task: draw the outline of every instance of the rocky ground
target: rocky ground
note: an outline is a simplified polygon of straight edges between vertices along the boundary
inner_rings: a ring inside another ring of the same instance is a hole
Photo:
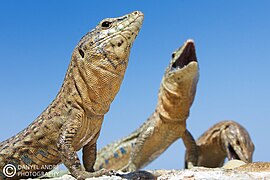
[[[234,179],[238,180],[257,179],[270,179],[270,172],[240,172],[238,171],[221,168],[210,168],[196,167],[188,170],[166,170],[144,171],[140,171],[132,173],[127,173],[125,174],[120,172],[118,173],[122,175],[120,176],[104,176],[97,178],[90,178],[87,180],[104,180],[111,179],[109,180],[131,179],[150,179],[165,180],[169,179],[174,180],[182,180],[180,179],[189,180],[203,180],[207,179],[216,180],[229,180]],[[55,180],[74,180],[76,179],[71,176],[66,174],[60,177],[54,178],[51,179]]]

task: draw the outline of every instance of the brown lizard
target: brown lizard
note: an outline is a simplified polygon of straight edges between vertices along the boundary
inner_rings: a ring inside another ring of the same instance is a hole
[[[0,179],[10,178],[15,179],[34,177],[40,176],[52,169],[47,167],[63,163],[73,176],[78,179],[83,179],[110,173],[106,170],[94,172],[93,167],[96,157],[96,144],[100,131],[104,116],[108,112],[111,103],[118,92],[126,70],[128,62],[131,47],[140,29],[143,19],[143,13],[136,11],[122,17],[105,19],[98,24],[96,28],[86,34],[80,41],[74,50],[71,59],[63,84],[58,94],[54,100],[33,123],[16,135],[8,139],[0,144]],[[82,166],[76,152],[82,148],[83,154],[83,163],[85,170]]]
[[[161,84],[158,96],[158,102],[155,111],[141,127],[128,136],[120,140],[106,146],[98,152],[96,163],[94,167],[96,169],[100,169],[104,168],[109,169],[114,169],[128,171],[133,171],[141,168],[151,162],[155,159],[170,146],[173,142],[182,137],[185,145],[190,155],[188,159],[191,163],[196,164],[197,159],[196,154],[196,144],[194,139],[186,128],[186,121],[189,115],[190,108],[193,102],[195,96],[196,88],[199,76],[199,70],[196,56],[194,42],[191,40],[187,40],[183,46],[173,53],[172,59],[164,74]]]
[[[196,142],[198,146],[198,159],[197,166],[212,167],[210,168],[221,167],[224,163],[226,156],[228,160],[237,159],[241,160],[247,163],[252,161],[252,157],[254,150],[254,145],[248,133],[244,127],[237,123],[233,121],[222,121],[209,128]],[[186,156],[187,154],[190,152],[186,152]]]

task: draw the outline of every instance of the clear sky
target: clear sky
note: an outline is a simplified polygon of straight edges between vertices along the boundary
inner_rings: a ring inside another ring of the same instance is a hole
[[[154,110],[157,102],[157,94],[164,71],[169,62],[172,52],[190,38],[195,40],[197,55],[200,67],[200,79],[198,85],[197,94],[188,119],[188,127],[193,134],[197,138],[211,126],[219,121],[228,119],[237,121],[248,130],[255,145],[254,161],[270,161],[269,149],[270,127],[270,79],[270,1],[265,0],[257,1],[246,0],[242,1],[229,0],[217,1],[199,1],[183,0],[159,1],[155,0],[135,1],[120,0],[116,1],[103,0],[57,1],[53,0],[41,1],[30,0],[26,1],[1,1],[0,12],[0,100],[0,141],[4,140],[20,131],[33,121],[53,100],[61,86],[70,58],[73,49],[81,37],[101,20],[107,17],[117,17],[136,10],[142,11],[145,15],[145,20],[141,31],[131,51],[130,62],[120,91],[111,106],[110,112],[106,115],[98,143],[99,148],[130,133],[142,124]],[[145,168],[149,169],[172,168],[178,169],[183,167],[184,147],[182,141],[178,139],[164,154]]]

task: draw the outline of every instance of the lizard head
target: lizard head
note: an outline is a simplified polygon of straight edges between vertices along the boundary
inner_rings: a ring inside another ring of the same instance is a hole
[[[96,28],[86,34],[80,41],[74,50],[72,57],[74,58],[71,67],[73,64],[73,74],[75,81],[77,84],[78,91],[83,91],[90,97],[82,97],[85,105],[89,100],[89,105],[96,114],[105,114],[109,109],[110,104],[118,92],[127,67],[131,47],[134,41],[137,36],[142,24],[144,16],[140,11],[136,11],[121,17],[115,18],[107,18],[101,21],[96,27]]]
[[[172,54],[172,59],[168,67],[165,72],[161,85],[163,86],[159,93],[165,93],[159,97],[162,97],[161,102],[164,111],[168,113],[163,114],[164,116],[168,116],[168,118],[175,119],[185,119],[189,112],[190,107],[194,99],[197,84],[199,76],[199,71],[194,42],[191,40],[187,40],[182,47],[181,47]]]
[[[181,47],[172,54],[172,59],[169,66],[166,71],[165,73],[165,77],[164,81],[169,89],[173,91],[178,89],[178,88],[180,84],[185,82],[187,78],[188,79],[194,79],[198,80],[198,66],[196,54],[195,50],[195,46],[193,40],[187,40],[182,47]]]
[[[143,20],[143,15],[140,11],[136,11],[121,17],[115,18],[107,18],[101,21],[93,30],[88,33],[81,39],[74,52],[76,56],[77,61],[83,64],[90,64],[94,66],[101,68],[114,74],[120,75],[124,75],[128,61],[130,50],[132,45],[134,41],[137,36],[142,24]]]
[[[241,160],[247,163],[252,161],[252,157],[254,150],[254,145],[246,129],[236,122],[230,121],[231,122],[227,128],[223,131],[221,135],[223,144],[228,160],[236,159]]]

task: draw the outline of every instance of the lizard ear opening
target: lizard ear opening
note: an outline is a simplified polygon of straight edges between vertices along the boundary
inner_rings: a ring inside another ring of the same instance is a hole
[[[82,49],[78,49],[79,53],[80,54],[83,59],[84,57],[84,53]]]

